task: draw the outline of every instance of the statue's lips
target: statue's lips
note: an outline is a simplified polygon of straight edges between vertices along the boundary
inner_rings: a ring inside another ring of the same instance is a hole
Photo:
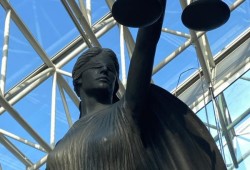
[[[101,77],[98,77],[97,80],[103,81],[107,81],[108,83],[109,79],[109,78],[105,76]]]

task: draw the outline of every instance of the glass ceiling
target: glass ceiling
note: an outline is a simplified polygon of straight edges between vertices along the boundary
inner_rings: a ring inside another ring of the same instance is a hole
[[[77,107],[79,101],[72,89],[71,71],[74,63],[80,53],[89,47],[97,45],[113,49],[117,54],[121,67],[120,79],[125,85],[127,71],[137,29],[123,27],[115,22],[110,12],[114,0],[81,0],[77,1],[67,0],[0,0],[0,40],[1,72],[0,87],[1,91],[0,102],[0,170],[41,169],[45,169],[47,153],[52,149],[54,145],[66,132],[73,122],[77,120],[79,115]],[[250,118],[249,113],[250,81],[250,0],[225,0],[231,11],[231,16],[227,23],[216,29],[208,32],[196,32],[185,27],[181,22],[182,6],[188,3],[184,0],[179,1],[168,1],[161,37],[157,49],[152,80],[156,84],[171,92],[187,104],[203,121],[208,127],[224,157],[228,169],[236,169],[245,170],[250,169],[250,147]],[[195,35],[200,39],[196,41]]]

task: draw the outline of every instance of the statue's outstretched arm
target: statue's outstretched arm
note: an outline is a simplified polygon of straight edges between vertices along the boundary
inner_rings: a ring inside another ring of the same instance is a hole
[[[153,24],[149,26],[145,27],[139,29],[136,40],[135,49],[134,49],[129,69],[127,84],[125,95],[125,99],[129,108],[131,109],[133,113],[138,113],[139,115],[142,108],[143,108],[148,97],[149,88],[151,79],[154,59],[156,49],[161,33],[162,26],[164,15],[165,8],[166,4],[166,0],[162,0],[163,10],[162,16]],[[137,114],[133,116],[138,116]]]

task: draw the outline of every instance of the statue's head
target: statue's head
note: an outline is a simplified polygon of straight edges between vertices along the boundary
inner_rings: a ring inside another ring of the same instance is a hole
[[[117,99],[116,94],[119,88],[118,80],[119,78],[119,66],[118,61],[116,57],[116,55],[112,50],[105,48],[96,47],[92,47],[86,51],[82,54],[80,56],[77,60],[73,68],[72,74],[74,89],[79,98],[80,96],[80,90],[83,86],[87,88],[88,86],[92,87],[96,85],[97,84],[92,84],[94,83],[103,82],[101,81],[105,82],[105,80],[96,81],[94,80],[100,78],[95,75],[99,76],[100,74],[97,75],[95,72],[98,71],[102,71],[102,69],[107,69],[107,71],[111,72],[109,75],[107,74],[109,81],[114,81],[110,83],[114,84],[113,85],[112,89],[110,90],[112,94],[113,98],[113,102],[117,101]],[[113,73],[115,74],[110,74]]]

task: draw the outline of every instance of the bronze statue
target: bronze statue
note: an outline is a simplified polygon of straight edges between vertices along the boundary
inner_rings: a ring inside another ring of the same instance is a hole
[[[119,68],[115,53],[110,49],[94,47],[83,53],[78,59],[73,69],[73,82],[76,94],[80,97],[81,101],[80,107],[81,116],[74,124],[67,133],[57,144],[53,151],[48,155],[47,164],[47,170],[225,170],[226,168],[222,158],[213,139],[203,124],[193,112],[182,102],[168,92],[155,85],[150,84],[155,51],[160,37],[164,13],[154,24],[139,29],[137,36],[136,43],[129,70],[126,90],[124,95],[119,101],[115,95],[118,89]],[[162,2],[165,10],[165,1]]]

